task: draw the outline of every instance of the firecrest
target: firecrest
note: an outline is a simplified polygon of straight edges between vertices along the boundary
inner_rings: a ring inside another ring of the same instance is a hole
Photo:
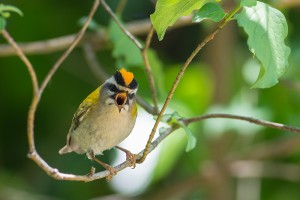
[[[117,146],[123,140],[128,137],[134,127],[137,115],[136,94],[138,88],[138,84],[134,77],[134,73],[128,72],[123,68],[115,72],[113,76],[108,79],[85,99],[80,105],[74,115],[67,137],[67,143],[59,152],[59,154],[63,154],[71,152],[82,154],[86,153],[89,159],[96,161],[109,171],[111,175],[116,174],[116,170],[111,166],[99,160],[94,156],[101,154],[105,150],[115,147],[125,152],[127,159],[131,161],[132,165],[135,166],[135,156],[127,150]]]

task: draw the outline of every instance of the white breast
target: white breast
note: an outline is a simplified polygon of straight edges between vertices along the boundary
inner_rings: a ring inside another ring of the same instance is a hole
[[[120,113],[119,112],[117,106],[113,104],[114,105],[108,105],[98,109],[90,111],[88,119],[82,121],[78,128],[71,134],[73,151],[80,153],[84,153],[90,150],[93,150],[95,155],[100,154],[105,150],[109,149],[117,145],[126,138],[128,137],[132,130],[136,120],[136,116],[132,117],[131,112],[132,111],[128,111],[128,106],[126,109],[122,109]]]

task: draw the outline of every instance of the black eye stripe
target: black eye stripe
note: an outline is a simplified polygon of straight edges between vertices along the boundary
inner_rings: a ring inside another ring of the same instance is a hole
[[[117,86],[113,84],[109,84],[108,87],[108,89],[112,92],[120,92],[120,90],[116,87]]]

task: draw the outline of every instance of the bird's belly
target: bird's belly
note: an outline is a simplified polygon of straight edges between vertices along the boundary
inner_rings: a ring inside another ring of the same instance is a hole
[[[133,119],[129,112],[123,111],[120,114],[117,110],[116,112],[108,111],[104,115],[100,115],[97,113],[91,113],[94,117],[89,117],[90,121],[83,121],[80,125],[72,134],[72,144],[78,148],[73,150],[79,153],[84,153],[90,150],[93,150],[95,155],[100,154],[105,150],[109,149],[117,145],[126,138],[130,134],[135,123],[135,116]]]

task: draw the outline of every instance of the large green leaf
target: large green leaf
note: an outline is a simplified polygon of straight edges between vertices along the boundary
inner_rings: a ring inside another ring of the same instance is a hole
[[[181,16],[186,16],[190,14],[193,10],[197,10],[208,0],[158,0],[156,4],[156,8],[154,13],[150,15],[151,20],[154,27],[158,35],[159,40],[162,40],[166,31],[168,27],[168,26],[172,26]]]
[[[239,26],[244,28],[245,31],[248,35],[248,40],[247,42],[250,50],[256,57],[261,63],[261,67],[259,75],[256,81],[252,87],[261,88],[265,88],[270,87],[274,85],[278,82],[278,78],[282,76],[286,70],[288,66],[288,57],[290,53],[290,48],[285,45],[284,41],[287,36],[288,28],[286,20],[283,14],[279,10],[275,9],[264,3],[258,1],[256,6],[248,7],[244,7],[241,13],[236,15],[235,17],[237,20]]]
[[[112,19],[109,25],[109,35],[112,41],[114,46],[112,54],[115,59],[116,57],[118,68],[132,66],[141,66],[143,65],[143,61],[140,50],[138,48],[122,31],[116,23],[115,23]]]

